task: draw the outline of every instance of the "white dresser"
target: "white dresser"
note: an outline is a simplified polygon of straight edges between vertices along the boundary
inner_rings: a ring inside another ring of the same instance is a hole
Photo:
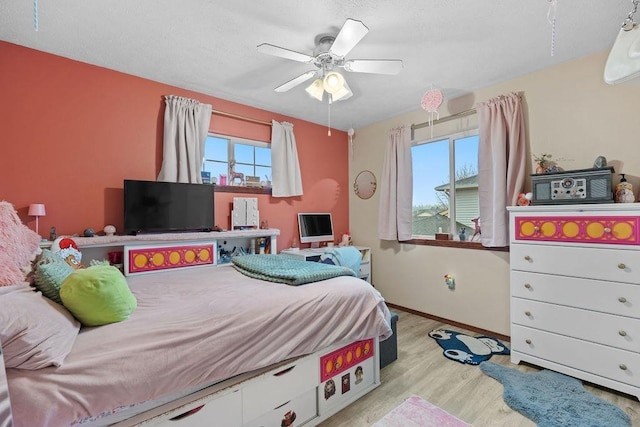
[[[607,204],[510,207],[510,213],[511,359],[513,363],[527,362],[629,394],[640,397],[640,204]]]

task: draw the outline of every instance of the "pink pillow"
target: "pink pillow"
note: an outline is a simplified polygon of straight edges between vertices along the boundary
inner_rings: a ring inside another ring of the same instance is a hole
[[[0,337],[6,367],[33,370],[51,366],[61,366],[64,359],[71,350],[80,328],[79,322],[62,306],[42,296],[41,292],[34,292],[28,284],[0,287]]]
[[[13,260],[4,252],[0,252],[0,286],[8,286],[18,284],[25,281],[24,275],[21,270],[15,265]]]
[[[0,286],[12,285],[24,281],[24,275],[22,271],[28,271],[31,262],[40,251],[40,236],[36,233],[24,225],[19,218],[12,204],[5,201],[0,201],[0,252],[7,256],[0,258]],[[17,281],[16,270],[20,273],[21,279]]]

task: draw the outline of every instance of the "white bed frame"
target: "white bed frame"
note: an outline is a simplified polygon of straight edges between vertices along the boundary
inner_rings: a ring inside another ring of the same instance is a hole
[[[362,397],[380,385],[379,343],[377,338],[342,346],[335,346],[328,349],[259,370],[239,375],[188,395],[134,415],[122,421],[115,422],[122,414],[101,418],[85,425],[93,427],[111,425],[119,427],[144,426],[200,427],[211,426],[212,420],[217,425],[228,427],[246,427],[271,426],[280,427],[285,419],[295,417],[288,426],[315,426]],[[9,427],[13,425],[10,410],[1,410],[0,415],[0,427]],[[0,390],[7,390],[6,375],[0,354]],[[365,354],[364,347],[367,342],[371,349]],[[3,399],[2,405],[9,403],[9,399]],[[358,358],[358,348],[363,349]]]
[[[295,417],[290,426],[314,426],[327,419],[380,385],[379,344],[376,338],[353,345],[337,346],[271,367],[238,376],[130,418],[114,425],[119,427],[140,426],[179,426],[198,427],[210,426],[212,421],[217,425],[228,427],[281,426],[284,420]],[[367,341],[372,345],[370,352],[356,359],[354,348],[358,345],[362,348]],[[327,369],[328,364],[333,366],[333,372],[325,375],[323,380],[322,371]],[[348,351],[352,351],[353,363],[346,363]],[[344,363],[338,369],[335,364],[341,355]],[[363,372],[361,377],[356,371]]]

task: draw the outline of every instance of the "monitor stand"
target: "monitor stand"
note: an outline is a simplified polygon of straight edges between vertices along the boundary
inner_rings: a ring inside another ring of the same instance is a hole
[[[318,249],[320,247],[320,243],[318,242],[311,242],[310,247],[310,248],[314,249]]]

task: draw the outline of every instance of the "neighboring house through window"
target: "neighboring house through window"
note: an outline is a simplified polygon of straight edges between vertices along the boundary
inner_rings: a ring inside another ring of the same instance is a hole
[[[474,219],[479,218],[478,187],[478,129],[425,141],[415,142],[412,147],[413,171],[413,213],[412,220],[413,236],[417,238],[434,238],[436,233],[450,233],[453,239],[459,239],[463,228],[466,240],[470,240],[474,233],[475,227]],[[480,241],[477,235],[473,241]]]
[[[239,177],[232,181],[231,172],[242,173],[246,182],[246,177],[257,177],[259,182],[271,181],[272,172],[271,165],[271,149],[269,143],[218,135],[209,135],[206,140],[203,166],[202,170],[210,173],[212,179],[216,179],[218,185],[222,185],[221,176],[225,177],[226,185],[240,185]]]

